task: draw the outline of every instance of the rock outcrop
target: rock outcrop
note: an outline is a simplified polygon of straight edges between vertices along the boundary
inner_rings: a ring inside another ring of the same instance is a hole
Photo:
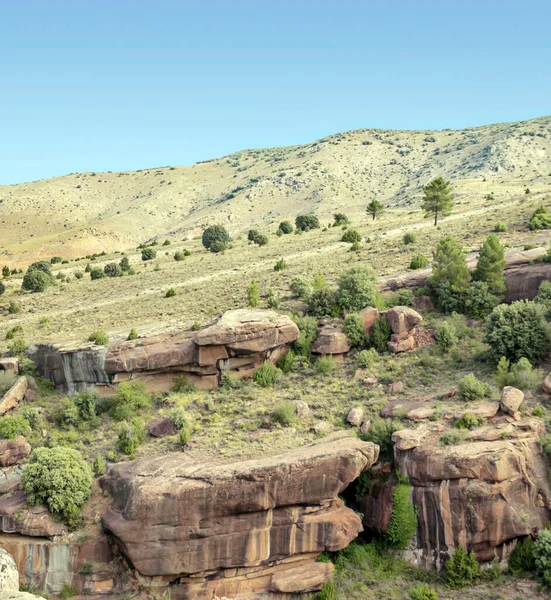
[[[30,454],[31,448],[24,436],[18,436],[14,439],[0,440],[0,466],[3,467],[11,466],[16,464]]]
[[[398,306],[387,310],[385,314],[392,332],[391,338],[388,344],[388,350],[392,353],[399,353],[409,351],[420,347],[418,331],[419,332],[418,326],[423,320],[421,315],[411,308],[403,306]]]
[[[172,582],[173,597],[191,599],[253,594],[264,592],[301,592],[319,589],[330,574],[330,566],[315,562],[315,557],[324,550],[337,550],[346,546],[361,531],[361,520],[337,497],[343,489],[377,460],[378,446],[341,435],[275,457],[224,465],[198,464],[182,453],[114,465],[101,481],[102,487],[113,496],[113,504],[101,520],[143,581]]]
[[[166,391],[172,387],[176,375],[183,375],[193,384],[202,389],[210,389],[219,385],[222,372],[229,371],[237,377],[250,376],[264,361],[277,362],[299,335],[298,327],[289,317],[267,310],[238,309],[226,313],[211,325],[202,330],[167,333],[130,341],[114,342],[109,347],[46,345],[31,346],[27,353],[37,366],[41,375],[51,380],[64,391],[70,393],[95,387],[101,394],[112,395],[118,383],[132,379],[143,381],[149,391]]]
[[[28,388],[27,378],[24,376],[18,378],[12,386],[3,396],[0,400],[0,416],[4,415],[10,410],[16,407],[19,403],[24,398]]]
[[[320,355],[331,355],[338,360],[343,358],[345,354],[349,352],[351,347],[348,338],[338,326],[327,325],[320,328],[316,339],[312,346],[312,353]]]

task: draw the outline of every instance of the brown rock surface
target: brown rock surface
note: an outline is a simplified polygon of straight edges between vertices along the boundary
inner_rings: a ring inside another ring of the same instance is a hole
[[[16,375],[19,374],[19,359],[15,357],[9,357],[5,358],[0,358],[0,371],[4,370],[5,371],[13,371]]]
[[[346,419],[348,423],[356,427],[359,427],[363,421],[364,413],[363,409],[360,407],[352,407],[349,412]]]
[[[393,333],[397,335],[404,336],[413,330],[422,320],[422,316],[413,309],[405,306],[398,306],[388,310],[386,313],[386,317]]]
[[[378,309],[373,307],[368,307],[361,310],[358,314],[363,323],[365,333],[371,335],[372,330],[375,323],[380,317],[380,313]]]
[[[549,373],[545,378],[543,383],[542,386],[542,391],[547,394],[551,396],[551,373]]]
[[[511,415],[515,415],[522,403],[524,399],[524,393],[520,390],[516,388],[509,386],[505,386],[502,391],[500,406],[501,404],[501,410],[506,413]]]
[[[434,309],[434,304],[429,296],[412,296],[411,301],[412,307],[417,311]]]
[[[338,494],[363,471],[377,461],[378,446],[349,437],[340,437],[321,441],[278,456],[225,465],[197,464],[184,454],[180,453],[115,465],[101,481],[102,485],[114,498],[113,507],[103,515],[103,523],[137,571],[143,576],[171,579],[193,574],[199,578],[209,572],[209,593],[219,595],[230,572],[236,577],[240,569],[258,568],[256,577],[262,578],[262,571],[272,569],[278,561],[307,557],[310,565],[318,552],[344,548],[362,528],[359,518],[338,499]],[[271,591],[273,587],[296,586],[299,579],[288,572],[263,583],[263,591]],[[313,584],[306,577],[303,589],[310,589]],[[324,578],[316,578],[315,587],[321,586]]]
[[[350,351],[350,344],[348,338],[339,328],[331,326],[325,326],[320,330],[316,339],[312,346],[312,353],[326,355],[339,355],[344,354]]]
[[[26,536],[36,536],[50,538],[67,532],[66,526],[61,523],[55,522],[50,512],[44,506],[37,506],[27,507],[26,496],[22,491],[17,491],[10,496],[5,496],[0,499],[0,531],[8,533],[16,533]]]
[[[30,454],[31,448],[24,436],[19,436],[14,439],[0,440],[0,466],[5,467],[14,465]]]
[[[151,420],[148,424],[148,434],[154,437],[161,438],[176,433],[176,429],[172,420],[170,417],[162,417]]]
[[[27,391],[27,378],[24,376],[18,378],[12,386],[4,395],[0,400],[0,417],[10,410],[16,407],[19,403],[24,398]]]

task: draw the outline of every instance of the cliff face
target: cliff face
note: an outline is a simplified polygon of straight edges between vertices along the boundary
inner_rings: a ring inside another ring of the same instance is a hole
[[[175,597],[194,598],[265,592],[303,592],[319,588],[330,574],[330,565],[315,562],[315,557],[324,550],[336,550],[346,547],[362,530],[361,519],[343,504],[338,495],[346,486],[374,463],[378,456],[378,446],[349,437],[341,437],[306,446],[280,456],[225,465],[196,464],[181,453],[115,465],[102,480],[102,487],[113,496],[113,507],[103,515],[103,524],[142,579],[171,582]]]
[[[68,393],[94,388],[106,396],[114,393],[117,383],[131,379],[139,379],[145,383],[148,391],[165,391],[171,389],[175,375],[185,375],[192,384],[201,389],[210,389],[219,386],[222,371],[228,371],[238,377],[250,375],[265,361],[276,363],[298,337],[300,331],[289,317],[267,310],[238,309],[226,313],[215,322],[201,331],[189,331],[169,333],[130,341],[116,342],[104,347],[88,345],[81,347],[46,344],[29,347],[28,355],[35,363],[40,374],[53,381],[58,388]]]

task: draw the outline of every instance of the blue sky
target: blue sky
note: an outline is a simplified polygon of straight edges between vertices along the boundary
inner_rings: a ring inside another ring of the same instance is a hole
[[[246,148],[304,143],[340,131],[368,127],[418,129],[458,128],[495,122],[521,120],[551,114],[551,4],[547,1],[403,1],[313,2],[301,0],[212,2],[117,0],[73,1],[19,0],[0,4],[0,184],[33,180],[79,171],[110,171],[192,163]]]

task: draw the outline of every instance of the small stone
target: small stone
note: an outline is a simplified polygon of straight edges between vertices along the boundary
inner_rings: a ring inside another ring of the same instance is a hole
[[[363,387],[365,387],[369,389],[371,389],[377,385],[378,381],[379,380],[375,377],[368,377],[364,379],[362,383]]]
[[[301,418],[307,417],[309,415],[310,411],[309,405],[305,402],[300,400],[298,400],[294,402],[295,406],[295,411],[298,417]]]
[[[388,393],[398,393],[402,392],[404,388],[404,384],[401,382],[397,382],[390,384],[388,387]]]
[[[37,395],[37,394],[34,390],[30,389],[29,388],[25,394],[24,400],[27,402],[31,402],[35,400]]]
[[[355,427],[359,427],[363,421],[364,412],[362,408],[358,407],[353,407],[349,412],[347,418],[347,422]]]
[[[363,422],[360,427],[360,432],[363,434],[367,434],[371,426],[371,421],[368,420]]]
[[[522,403],[524,399],[524,395],[522,391],[516,388],[509,386],[505,386],[502,391],[501,402],[501,410],[504,412],[513,416],[518,410]]]
[[[148,430],[149,434],[153,437],[161,438],[169,435],[173,435],[176,431],[176,429],[172,420],[170,417],[160,417],[162,418],[154,419],[148,423]]]
[[[429,406],[423,407],[415,408],[407,412],[406,419],[413,421],[419,421],[423,420],[428,419],[435,413],[434,409]]]
[[[324,421],[318,421],[312,428],[312,429],[316,435],[321,436],[322,436],[326,435],[332,431],[332,427],[331,426],[328,422]]]

